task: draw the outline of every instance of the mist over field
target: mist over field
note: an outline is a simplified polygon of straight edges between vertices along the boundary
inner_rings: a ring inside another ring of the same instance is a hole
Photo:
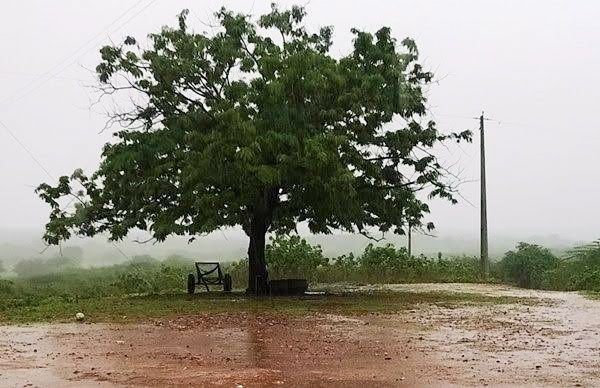
[[[158,244],[147,243],[141,244],[133,241],[137,239],[143,241],[147,236],[141,232],[121,242],[113,244],[100,237],[85,239],[73,238],[63,245],[63,255],[67,256],[66,249],[74,247],[81,247],[81,265],[86,266],[105,266],[124,262],[136,256],[148,255],[158,259],[164,259],[174,255],[192,259],[228,261],[239,260],[247,257],[247,238],[241,231],[229,230],[221,233],[217,232],[188,243],[185,238],[169,238],[166,242]],[[61,255],[60,247],[46,247],[40,237],[42,232],[31,229],[0,229],[0,259],[9,267],[22,259],[30,259],[54,257]],[[381,245],[392,243],[398,247],[406,246],[406,236],[391,236],[380,242],[371,241],[363,236],[339,233],[331,235],[312,235],[300,227],[299,234],[312,244],[321,245],[324,255],[331,258],[351,252],[357,254],[363,251],[367,244]],[[435,256],[441,251],[444,256],[479,255],[479,244],[477,238],[466,238],[459,234],[442,237],[433,237],[420,234],[413,234],[413,253]],[[538,244],[549,248],[559,256],[566,250],[584,242],[562,239],[558,236],[547,235],[507,236],[492,238],[490,248],[491,259],[498,259],[507,251],[513,249],[520,240]]]

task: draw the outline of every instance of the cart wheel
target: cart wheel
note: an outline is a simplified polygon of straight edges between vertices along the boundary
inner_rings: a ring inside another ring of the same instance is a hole
[[[223,280],[223,290],[226,292],[230,292],[232,289],[232,279],[230,274],[225,274]]]
[[[195,278],[193,274],[188,274],[187,283],[187,290],[188,294],[194,294],[196,283]]]

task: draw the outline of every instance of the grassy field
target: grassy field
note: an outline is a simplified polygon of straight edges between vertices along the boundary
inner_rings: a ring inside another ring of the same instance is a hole
[[[84,312],[88,322],[127,322],[153,318],[209,313],[214,314],[234,313],[241,312],[295,314],[331,313],[343,315],[357,315],[373,313],[395,313],[420,304],[449,307],[467,304],[538,304],[538,299],[501,296],[495,297],[472,293],[430,292],[402,292],[381,291],[366,293],[329,294],[300,297],[274,297],[258,298],[248,297],[240,292],[226,293],[214,292],[191,295],[181,293],[169,294],[117,296],[77,299],[50,298],[34,305],[21,304],[16,300],[0,306],[0,323],[58,322],[73,321],[76,312]]]
[[[370,294],[344,293],[344,288],[333,287],[334,284],[430,283],[437,282],[470,283],[480,282],[477,259],[473,257],[435,258],[408,255],[405,249],[391,246],[367,246],[361,255],[345,255],[334,258],[325,258],[319,246],[311,246],[299,237],[280,238],[272,239],[267,249],[270,277],[275,279],[285,277],[300,277],[308,279],[312,290],[322,286],[330,291],[330,295],[291,299],[280,298],[254,299],[246,297],[240,292],[231,294],[213,293],[189,296],[185,292],[185,281],[188,273],[193,272],[193,262],[182,258],[173,258],[161,261],[148,257],[138,257],[124,264],[93,268],[81,268],[76,260],[62,257],[46,260],[23,260],[13,267],[13,277],[0,278],[0,322],[69,321],[78,312],[85,313],[90,321],[123,321],[162,316],[239,311],[283,311],[289,313],[333,312],[347,314],[399,311],[417,303],[512,303],[516,300],[467,294],[428,293],[424,294],[377,292]],[[508,252],[502,260],[493,264],[488,282],[501,282],[528,288],[587,291],[595,299],[600,289],[600,247],[595,244],[574,250],[570,258],[560,259],[543,247],[520,243],[515,251]],[[234,288],[242,291],[247,281],[247,262],[224,263],[224,270],[232,275]]]

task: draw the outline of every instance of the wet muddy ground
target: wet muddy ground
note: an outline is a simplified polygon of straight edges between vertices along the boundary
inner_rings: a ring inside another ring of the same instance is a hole
[[[236,313],[150,320],[137,324],[53,324],[0,327],[0,386],[30,387],[141,386],[220,386],[229,387],[278,386],[465,386],[600,386],[600,301],[589,300],[576,293],[531,291],[491,285],[428,284],[424,285],[392,285],[385,288],[414,292],[447,291],[539,298],[539,304],[495,304],[419,305],[397,314],[373,314],[350,317],[323,314],[297,315]]]

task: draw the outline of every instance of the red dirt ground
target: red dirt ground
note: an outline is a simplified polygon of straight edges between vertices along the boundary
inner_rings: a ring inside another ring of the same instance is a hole
[[[422,366],[406,343],[406,333],[398,333],[399,329],[377,324],[377,316],[359,320],[328,316],[296,317],[236,315],[186,317],[171,321],[159,320],[149,324],[122,325],[110,324],[69,324],[4,327],[1,334],[3,338],[0,356],[0,385],[33,386],[71,385],[78,386],[116,385],[163,386],[167,385],[184,386],[194,385],[235,387],[268,386],[359,386],[376,387],[415,383],[413,369]]]
[[[512,304],[492,305],[488,304],[440,307],[425,305],[395,315],[368,315],[354,318],[326,315],[295,317],[276,315],[261,316],[241,313],[213,316],[182,317],[175,320],[160,319],[139,324],[57,324],[0,327],[0,386],[30,387],[165,386],[213,386],[236,387],[277,386],[349,386],[372,387],[399,386],[599,386],[600,380],[600,302],[588,300],[577,294],[527,291],[498,286],[462,285],[411,285],[390,287],[418,292],[432,290],[450,290],[499,295],[534,296],[550,302],[531,306]]]

